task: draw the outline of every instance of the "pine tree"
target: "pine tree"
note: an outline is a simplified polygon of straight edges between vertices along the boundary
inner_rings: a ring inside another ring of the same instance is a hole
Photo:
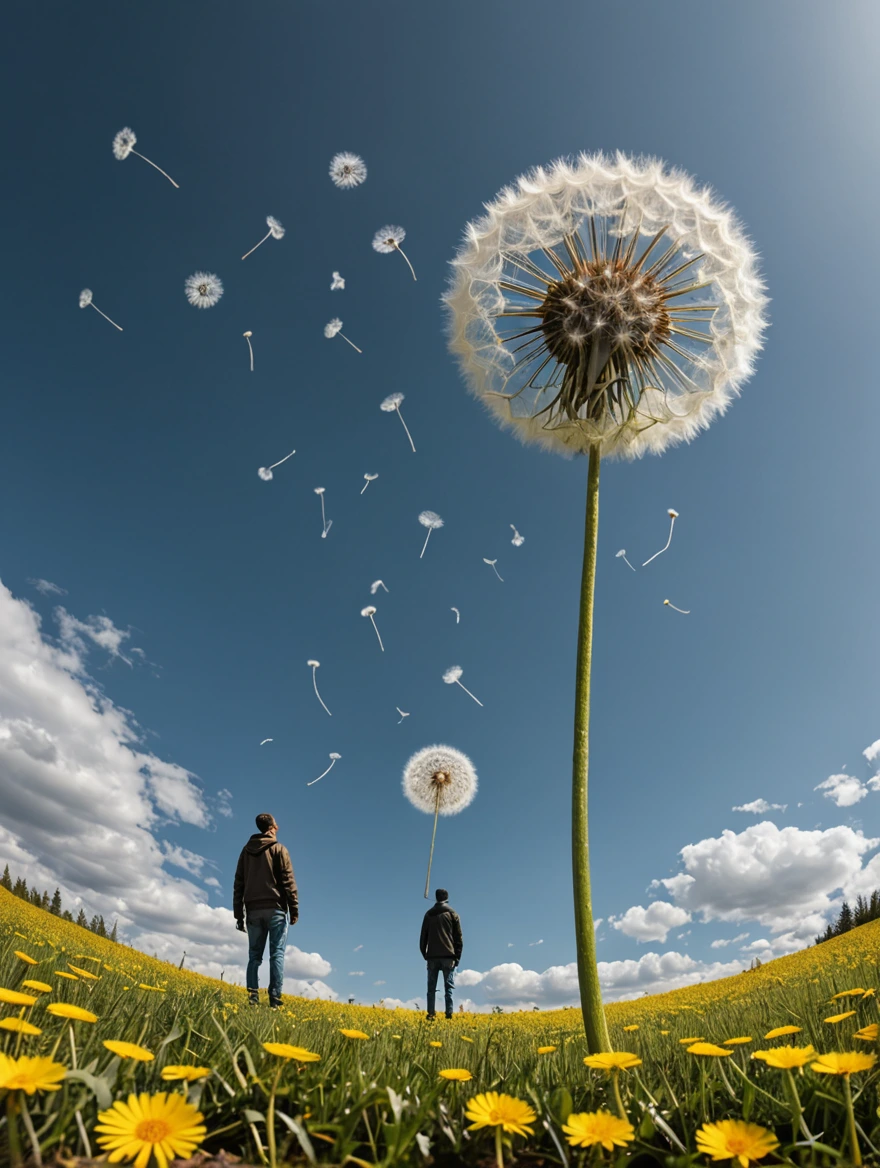
[[[81,927],[88,929],[89,927],[88,921],[85,915],[83,908],[81,906],[75,923]]]
[[[843,901],[835,930],[835,935],[841,935],[849,931],[853,928],[853,916],[852,911],[847,901]]]
[[[60,917],[62,914],[62,900],[59,887],[56,887],[48,910],[54,915]]]
[[[28,897],[28,893],[26,881],[20,877],[16,879],[13,889],[13,895],[26,900]]]
[[[63,920],[70,922],[74,922],[74,918],[71,912],[65,909],[60,915]]]
[[[116,943],[118,939],[117,932],[118,921],[114,920],[113,926],[111,931],[108,939]]]
[[[7,864],[4,869],[2,876],[0,879],[0,887],[1,887],[11,892],[13,887],[8,864]]]
[[[41,897],[40,906],[44,911],[50,911],[51,900],[48,891],[44,890]]]
[[[860,894],[857,898],[853,913],[853,921],[854,927],[860,926],[869,920],[869,907],[868,902],[864,896]]]

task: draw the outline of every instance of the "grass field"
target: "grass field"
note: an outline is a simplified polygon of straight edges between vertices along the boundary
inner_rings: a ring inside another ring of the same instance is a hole
[[[253,1164],[498,1164],[663,1164],[669,1167],[711,1162],[696,1140],[702,1125],[732,1118],[765,1128],[779,1140],[774,1150],[743,1127],[723,1132],[717,1147],[733,1164],[880,1164],[879,1067],[832,1075],[811,1069],[818,1055],[857,1051],[868,1064],[877,1051],[879,922],[735,977],[606,1008],[613,1046],[642,1062],[617,1072],[588,1067],[578,1010],[462,1015],[428,1024],[419,1013],[288,998],[278,1012],[247,1005],[245,990],[171,966],[67,923],[0,891],[0,1090],[6,1109],[0,1132],[0,1163],[31,1162],[37,1145],[45,1161],[60,1153],[99,1155],[98,1113],[135,1092],[185,1098],[202,1114],[205,1131],[190,1142],[213,1154],[222,1148]],[[530,1132],[516,1135],[490,1126],[471,1131],[465,1112],[471,1099],[485,1092],[501,1092],[524,1102],[535,1115],[523,1121]],[[621,1145],[573,1147],[574,1114],[599,1110],[627,1116],[631,1130],[618,1123]],[[38,1055],[65,1066],[59,1090],[24,1090]],[[809,1045],[816,1051],[793,1070],[779,1069],[752,1053]],[[134,1043],[156,1056],[148,1062],[121,1056],[104,1046],[105,1041]],[[96,1021],[69,1019],[51,1012],[61,1002],[88,1012]],[[164,1078],[180,1065],[211,1072],[191,1081]],[[689,1049],[702,1040],[730,1053],[697,1053]],[[468,1071],[468,1081],[444,1080],[441,1070]],[[290,1044],[282,1056],[265,1050],[264,1043]],[[799,1027],[797,1032],[766,1039],[778,1027]],[[129,1144],[128,1159],[151,1146]]]

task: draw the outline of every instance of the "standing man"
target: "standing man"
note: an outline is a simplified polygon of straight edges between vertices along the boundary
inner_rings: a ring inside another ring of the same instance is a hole
[[[463,946],[461,924],[458,915],[448,904],[448,891],[439,888],[435,892],[436,903],[424,916],[420,939],[420,951],[427,964],[427,1019],[435,1019],[435,1003],[438,975],[442,970],[444,981],[446,1019],[452,1019],[453,1012],[454,971],[460,960]]]
[[[285,846],[277,841],[278,826],[272,814],[264,813],[256,816],[257,833],[252,835],[240,854],[234,879],[233,906],[237,929],[248,933],[249,951],[246,980],[250,1004],[259,1004],[259,986],[258,973],[268,938],[269,944],[269,1006],[280,1009],[283,980],[283,971],[289,915],[291,926],[298,921],[298,894],[289,853]]]

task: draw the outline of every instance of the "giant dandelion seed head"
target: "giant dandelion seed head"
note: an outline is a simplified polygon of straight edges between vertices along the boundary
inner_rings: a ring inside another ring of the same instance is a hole
[[[281,223],[274,217],[270,215],[266,218],[267,226],[273,239],[280,240],[285,235],[285,229]]]
[[[137,142],[136,136],[133,130],[129,127],[123,127],[114,137],[112,145],[114,157],[118,160],[124,160],[129,156]]]
[[[419,523],[425,527],[433,530],[441,528],[444,524],[443,519],[435,512],[429,510],[425,510],[419,513],[418,518]]]
[[[356,154],[349,152],[339,152],[331,160],[329,170],[330,177],[336,186],[342,189],[351,189],[363,183],[367,176],[367,168],[362,158]]]
[[[443,681],[448,684],[454,684],[459,680],[463,673],[462,667],[455,665],[447,669],[443,675]]]
[[[380,405],[380,409],[385,412],[392,412],[398,409],[403,400],[405,395],[400,392],[396,392],[387,396]]]
[[[462,810],[472,802],[477,792],[477,773],[471,760],[464,753],[445,745],[433,745],[424,748],[413,755],[406,764],[403,775],[403,790],[406,797],[415,807],[427,813],[433,814],[437,805],[439,791],[439,811],[441,815],[452,815]]]
[[[727,408],[753,370],[766,326],[764,284],[757,270],[757,255],[734,213],[685,173],[653,158],[635,158],[619,153],[583,155],[531,171],[500,192],[483,217],[468,224],[445,299],[449,315],[450,343],[472,392],[518,437],[568,455],[598,448],[602,455],[633,458],[691,439]]]
[[[79,307],[84,308],[92,304],[93,294],[91,290],[85,287],[79,294]]]
[[[406,235],[405,229],[399,226],[387,225],[376,232],[372,241],[373,248],[378,252],[385,254],[395,251],[403,241]]]
[[[338,318],[333,318],[324,326],[324,336],[328,339],[335,337],[341,330],[343,326],[342,320]]]
[[[215,305],[223,295],[223,283],[215,274],[203,272],[195,272],[185,280],[185,292],[187,299],[192,306],[199,308],[206,309]]]

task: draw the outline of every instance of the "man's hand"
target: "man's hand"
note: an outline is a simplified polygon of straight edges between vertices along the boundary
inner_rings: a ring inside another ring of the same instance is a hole
[[[245,924],[243,919],[236,919],[236,929],[239,931],[245,932],[246,930]]]
[[[298,920],[298,914],[294,915],[290,915],[289,925],[292,926],[296,924]]]

